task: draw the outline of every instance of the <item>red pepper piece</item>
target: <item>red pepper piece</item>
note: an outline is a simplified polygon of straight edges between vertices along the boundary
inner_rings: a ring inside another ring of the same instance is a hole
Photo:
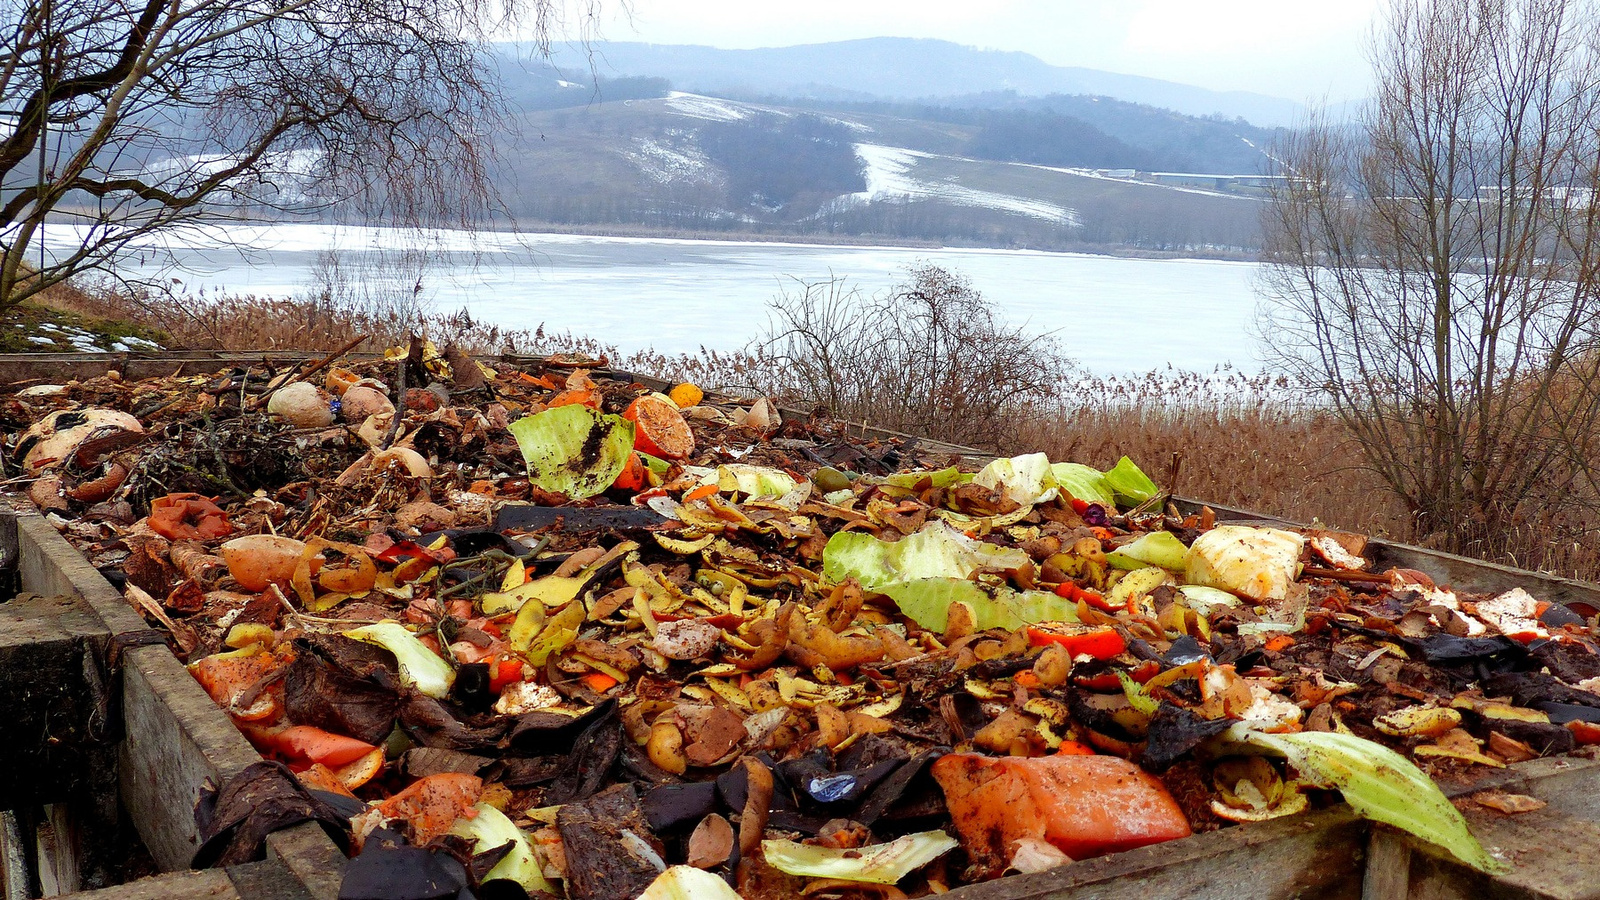
[[[298,725],[262,736],[260,749],[282,756],[292,763],[305,764],[320,763],[331,768],[337,768],[356,761],[376,749],[374,745],[349,737],[332,733],[313,726]]]
[[[1064,582],[1055,588],[1054,592],[1059,596],[1072,601],[1082,601],[1095,608],[1105,612],[1113,613],[1123,611],[1109,602],[1099,592],[1083,588],[1072,582]]]
[[[492,664],[490,672],[490,692],[499,695],[507,685],[524,680],[524,668],[522,659],[508,658],[503,658]]]
[[[1101,660],[1110,660],[1126,650],[1126,643],[1121,635],[1111,626],[1087,626],[1058,623],[1044,623],[1027,627],[1031,646],[1043,646],[1053,643],[1063,645],[1072,656],[1085,655]]]

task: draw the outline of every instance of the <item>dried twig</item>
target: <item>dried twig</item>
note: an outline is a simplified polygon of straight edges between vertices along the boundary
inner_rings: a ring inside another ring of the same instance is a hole
[[[415,336],[408,338],[408,353],[397,361],[397,370],[393,418],[388,432],[380,449],[387,450],[394,444],[401,427],[406,410],[405,398],[407,390],[407,379],[408,365],[411,351],[415,346]]]

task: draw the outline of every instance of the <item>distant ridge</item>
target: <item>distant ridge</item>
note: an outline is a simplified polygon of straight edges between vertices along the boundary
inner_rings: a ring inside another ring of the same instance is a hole
[[[836,100],[934,100],[1013,90],[1019,95],[1076,94],[1100,95],[1198,116],[1221,115],[1268,127],[1293,124],[1304,109],[1299,102],[1243,91],[1221,92],[1163,80],[1078,67],[1053,66],[1027,53],[979,49],[941,40],[885,37],[774,48],[731,50],[703,46],[651,44],[634,42],[598,42],[588,49],[557,47],[553,63],[576,76],[586,75],[592,58],[595,72],[603,77],[652,76],[669,79],[679,89],[717,94],[767,95]]]

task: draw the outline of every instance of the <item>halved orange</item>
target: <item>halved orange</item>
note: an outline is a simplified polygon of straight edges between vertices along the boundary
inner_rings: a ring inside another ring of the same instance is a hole
[[[635,449],[650,455],[670,459],[684,459],[694,450],[694,436],[675,403],[670,398],[657,394],[647,394],[636,399],[623,414],[624,418],[635,423],[636,428]]]

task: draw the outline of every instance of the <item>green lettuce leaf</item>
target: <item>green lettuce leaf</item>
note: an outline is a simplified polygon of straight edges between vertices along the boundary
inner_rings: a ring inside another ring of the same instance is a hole
[[[1134,463],[1127,456],[1123,456],[1114,468],[1105,473],[1105,479],[1120,502],[1126,506],[1136,506],[1145,502],[1158,495],[1159,490],[1152,480]]]
[[[1337,788],[1353,809],[1363,817],[1394,826],[1445,849],[1466,865],[1490,874],[1506,873],[1511,868],[1490,856],[1469,830],[1465,820],[1429,777],[1404,757],[1374,742],[1351,735],[1326,732],[1304,732],[1293,734],[1247,734],[1244,741],[1282,754],[1303,775]]]
[[[957,578],[926,578],[882,584],[872,590],[890,597],[905,615],[925,629],[941,633],[947,626],[949,608],[956,603],[967,605],[978,631],[993,628],[1015,629],[1044,621],[1077,622],[1076,603],[1051,593],[1035,591],[1019,592],[1003,587],[990,591],[973,581]]]
[[[1033,453],[1020,456],[993,460],[974,476],[973,483],[994,490],[1003,490],[1006,497],[1023,506],[1030,506],[1053,499],[1059,494],[1048,457],[1043,453]]]
[[[550,409],[514,422],[508,427],[524,457],[530,481],[540,489],[578,499],[594,496],[609,488],[626,466],[634,441],[634,424],[618,416],[604,414],[585,406],[574,404]]]
[[[1030,561],[1026,553],[1018,549],[999,547],[970,538],[939,522],[896,542],[883,541],[863,532],[839,532],[830,539],[824,550],[823,575],[832,584],[853,577],[871,591],[884,584],[916,579],[939,578],[965,579],[982,569],[1003,570],[1021,567]]]
[[[1077,463],[1056,463],[1051,466],[1052,476],[1057,486],[1072,498],[1089,503],[1098,503],[1115,510],[1115,499],[1114,494],[1104,474],[1090,466]]]
[[[1180,572],[1184,571],[1188,549],[1178,538],[1165,530],[1146,533],[1135,541],[1126,544],[1107,554],[1109,564],[1122,569],[1135,569],[1147,566],[1156,566],[1171,571]]]

